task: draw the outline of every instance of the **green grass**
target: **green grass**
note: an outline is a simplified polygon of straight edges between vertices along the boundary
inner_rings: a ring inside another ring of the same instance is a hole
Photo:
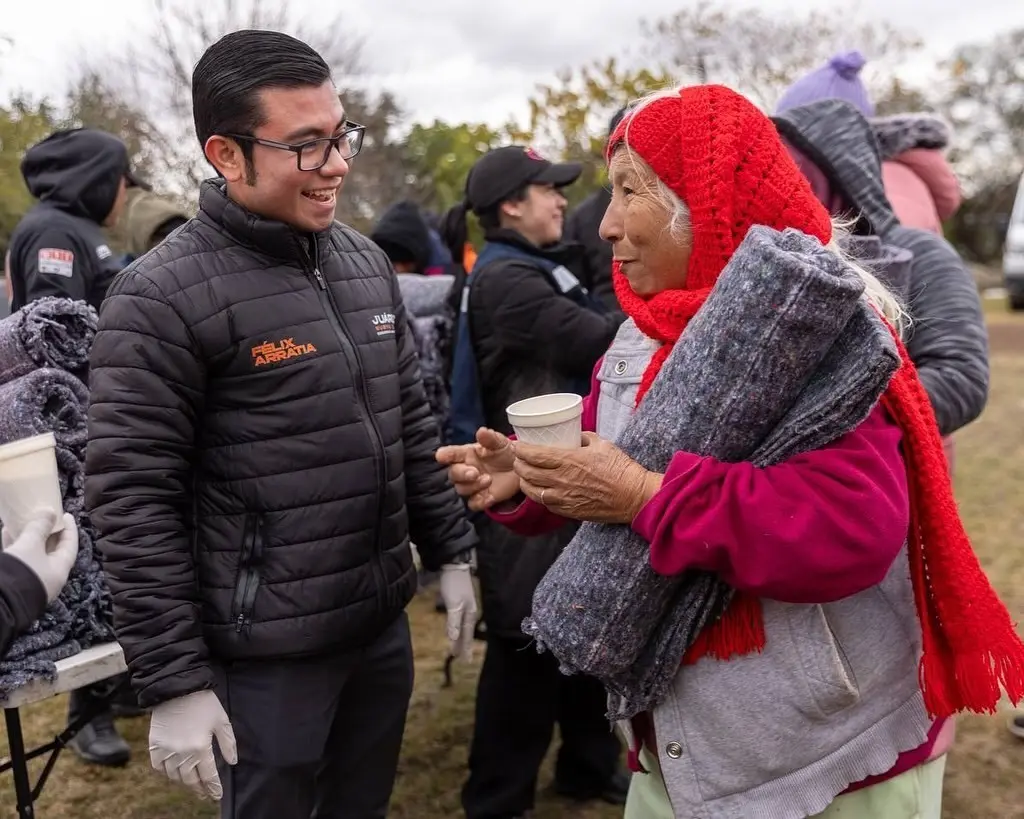
[[[1024,384],[1024,315],[1010,315],[1002,302],[991,301],[985,304],[991,325],[993,382],[989,406],[980,420],[958,434],[957,494],[963,518],[986,570],[1017,620],[1024,620]],[[474,686],[480,657],[471,665],[456,666],[455,686],[442,689],[443,621],[433,610],[431,597],[419,597],[411,607],[417,662],[417,678],[391,816],[397,819],[447,819],[461,815],[458,796],[464,777],[467,749],[472,727]],[[146,748],[147,721],[143,719],[120,722],[135,756],[126,770],[106,770],[81,764],[72,754],[63,755],[38,806],[40,819],[211,819],[217,815],[213,804],[199,802],[150,770]],[[1021,791],[1024,745],[1007,734],[1005,716],[960,718],[956,745],[947,768],[944,810],[945,819],[1006,819],[1024,814]],[[552,796],[547,789],[551,773],[544,771],[536,819],[610,819],[621,816],[621,810],[602,805],[580,809]],[[65,701],[60,698],[23,710],[27,742],[36,743],[53,736],[63,726]],[[0,778],[0,818],[15,815],[10,775]]]

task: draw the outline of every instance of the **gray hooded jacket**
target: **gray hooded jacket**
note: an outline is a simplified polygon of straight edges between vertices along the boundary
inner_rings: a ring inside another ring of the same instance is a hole
[[[942,435],[949,435],[977,418],[987,402],[989,378],[987,333],[976,283],[956,251],[944,239],[929,232],[900,226],[884,191],[878,145],[871,124],[851,104],[831,98],[795,108],[773,118],[781,135],[818,166],[859,218],[858,231],[879,236],[887,244],[909,250],[913,255],[907,305],[912,321],[906,345],[931,400]]]

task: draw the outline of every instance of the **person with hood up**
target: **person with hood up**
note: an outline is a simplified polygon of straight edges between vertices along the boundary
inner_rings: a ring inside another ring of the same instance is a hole
[[[955,215],[961,205],[961,192],[958,180],[943,151],[951,141],[950,127],[941,117],[927,113],[911,113],[871,119],[872,128],[880,149],[885,190],[897,216],[904,226],[928,230],[942,236],[942,223]]]
[[[585,250],[584,264],[581,273],[581,281],[594,295],[601,299],[609,311],[617,313],[623,318],[612,284],[612,256],[611,245],[599,236],[599,227],[612,198],[608,186],[603,186],[582,201],[567,217],[564,240],[581,244]],[[608,132],[609,138],[628,109],[624,106],[614,113],[609,123]]]
[[[942,237],[942,221],[952,216],[960,206],[959,183],[940,150],[949,143],[949,127],[938,118],[927,115],[903,115],[885,118],[874,118],[875,108],[859,75],[866,61],[858,51],[836,55],[825,65],[795,82],[781,97],[776,107],[776,114],[780,115],[791,109],[825,100],[843,100],[869,120],[872,134],[878,146],[881,162],[881,180],[888,205],[902,227],[929,231]],[[951,434],[944,437],[944,448],[952,472],[955,465],[955,447]],[[933,324],[932,334],[939,330],[933,317],[923,313],[921,320]],[[927,270],[920,262],[915,268],[921,276]],[[842,208],[848,205],[837,199],[832,203]],[[956,302],[955,297],[945,301],[950,307]],[[801,166],[806,169],[811,163],[803,161]],[[807,171],[814,177],[817,171],[811,169]]]
[[[960,207],[961,193],[957,178],[942,152],[950,143],[950,129],[945,121],[932,114],[912,113],[876,118],[875,107],[859,75],[866,62],[861,52],[853,51],[836,55],[826,64],[798,80],[785,91],[777,104],[776,113],[825,99],[842,99],[854,106],[869,120],[880,148],[884,188],[894,211],[902,225],[942,234],[942,222],[952,217]]]
[[[841,99],[831,98],[781,111],[773,119],[782,138],[821,202],[835,215],[855,217],[854,233],[879,237],[885,243],[913,253],[908,280],[900,286],[888,281],[889,286],[906,292],[905,302],[913,323],[906,345],[932,402],[941,433],[946,437],[975,420],[986,406],[989,383],[988,340],[979,296],[973,277],[954,248],[941,237],[924,230],[901,226],[884,191],[880,155],[871,125],[855,106]]]
[[[442,448],[436,455],[471,508],[520,533],[546,531],[568,520],[583,521],[579,533],[533,598],[533,626],[543,616],[549,628],[533,634],[574,671],[606,670],[612,713],[629,740],[633,770],[625,819],[805,819],[940,819],[944,758],[932,756],[940,722],[958,711],[992,712],[1005,692],[1013,702],[1024,698],[1024,644],[975,556],[956,509],[931,402],[902,341],[905,313],[891,291],[840,248],[843,228],[820,203],[767,117],[750,102],[724,86],[700,85],[654,95],[629,112],[608,143],[607,158],[614,193],[600,232],[613,246],[615,291],[628,318],[597,367],[583,408],[581,445],[573,450],[512,441],[495,429],[481,428],[473,444]],[[692,590],[710,577],[730,590],[720,607],[694,620]],[[632,676],[652,651],[663,656],[669,679]],[[656,613],[641,596],[647,591],[680,604]],[[687,632],[681,643],[664,636],[653,621]]]
[[[28,150],[20,166],[29,192],[40,201],[26,214],[12,233],[8,261],[12,312],[43,296],[57,296],[86,301],[98,310],[120,266],[102,230],[116,224],[124,209],[129,165],[127,147],[116,136],[95,129],[75,128],[55,132]]]

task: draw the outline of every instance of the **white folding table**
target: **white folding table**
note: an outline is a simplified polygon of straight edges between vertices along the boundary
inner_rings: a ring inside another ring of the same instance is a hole
[[[0,700],[0,706],[4,709],[10,757],[0,765],[0,772],[13,771],[19,819],[35,819],[34,803],[40,794],[61,750],[96,714],[88,710],[77,716],[62,732],[49,742],[30,751],[25,751],[19,708],[116,676],[127,669],[120,645],[115,642],[94,646],[56,663],[57,675],[53,681],[36,680],[11,692],[7,700]],[[35,786],[29,783],[28,761],[44,754],[50,754]]]

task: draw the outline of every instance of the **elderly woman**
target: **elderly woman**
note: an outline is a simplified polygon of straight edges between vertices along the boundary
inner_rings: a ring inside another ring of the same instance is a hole
[[[864,282],[863,298],[895,327],[900,323],[899,305],[874,277],[841,257],[832,223],[782,144],[771,122],[744,98],[720,86],[699,86],[645,100],[618,126],[607,145],[612,199],[600,232],[613,246],[616,294],[628,318],[597,368],[584,406],[582,447],[568,451],[514,441],[490,429],[479,430],[476,444],[441,448],[437,457],[468,504],[519,531],[536,532],[567,518],[633,530],[649,545],[645,559],[659,576],[711,571],[753,605],[758,627],[725,650],[681,658],[673,687],[660,702],[621,727],[631,745],[634,774],[625,816],[632,819],[840,816],[895,819],[940,816],[944,758],[928,761],[938,714],[995,708],[1000,682],[1020,697],[1022,644],[971,552],[952,499],[934,416],[902,344],[896,342],[902,363],[881,400],[851,429],[838,429],[827,444],[764,468],[677,450],[663,471],[647,469],[614,444],[648,395],[686,326],[700,311],[727,265],[752,262],[757,275],[772,276],[745,240],[756,225],[802,237],[801,263],[849,265]],[[731,609],[708,629],[728,628]],[[782,358],[799,357],[799,348],[775,351]]]

